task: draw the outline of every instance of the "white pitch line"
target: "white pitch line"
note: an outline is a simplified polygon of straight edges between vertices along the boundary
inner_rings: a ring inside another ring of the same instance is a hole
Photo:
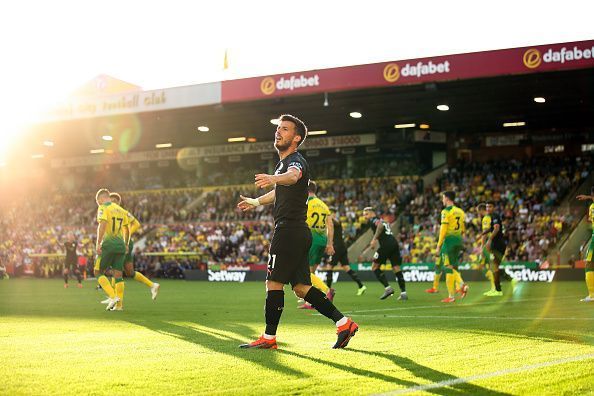
[[[553,320],[551,321],[561,320],[561,321],[565,320],[569,321],[574,320],[580,321],[581,320],[590,321],[594,321],[594,318],[584,317],[510,317],[488,316],[467,316],[437,315],[381,315],[373,314],[369,315],[365,314],[356,314],[352,316],[376,317],[375,316],[381,317],[396,318],[416,318],[439,319],[484,319],[507,320]]]
[[[507,369],[461,378],[457,378],[433,383],[415,386],[403,389],[399,389],[378,395],[393,395],[424,391],[456,385],[495,377],[518,373],[568,363],[594,359],[594,353],[576,356],[540,363]]]

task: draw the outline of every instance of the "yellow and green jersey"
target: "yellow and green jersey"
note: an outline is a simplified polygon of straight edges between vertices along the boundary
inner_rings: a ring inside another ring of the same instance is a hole
[[[139,228],[140,230],[141,225],[131,212],[126,212],[127,214],[129,226],[129,232],[131,237],[133,233],[135,233]]]
[[[589,207],[588,217],[592,226],[592,233],[594,237],[594,203],[592,203]]]
[[[465,214],[463,210],[453,205],[442,210],[441,215],[441,224],[439,240],[441,242],[448,240],[456,241],[461,243],[463,234],[465,230]]]
[[[307,206],[307,223],[313,234],[321,234],[326,236],[326,220],[330,214],[329,209],[325,203],[316,196],[308,197]]]
[[[129,225],[129,221],[128,212],[116,204],[110,202],[106,202],[98,207],[97,216],[97,222],[100,223],[103,221],[107,223],[106,226],[103,242],[118,240],[124,241],[123,234],[123,227]]]
[[[491,227],[491,216],[488,214],[482,218],[482,226],[481,228],[482,232],[486,232],[490,231]]]

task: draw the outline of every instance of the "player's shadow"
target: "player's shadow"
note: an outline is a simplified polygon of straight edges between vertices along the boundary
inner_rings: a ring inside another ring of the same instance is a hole
[[[286,355],[308,360],[317,364],[341,370],[350,375],[355,375],[368,378],[372,378],[389,383],[393,383],[406,387],[418,386],[417,383],[386,374],[333,361],[321,359],[282,349],[284,345],[278,344],[280,349],[275,351],[261,350],[242,350],[237,347],[244,341],[240,338],[239,334],[246,334],[255,336],[252,329],[242,324],[230,323],[218,323],[216,329],[201,324],[197,322],[187,322],[182,325],[161,320],[147,319],[128,319],[130,323],[147,328],[152,331],[198,345],[214,352],[227,354],[264,367],[282,374],[298,378],[310,377],[310,375],[290,367],[279,362],[278,356]],[[486,390],[482,394],[498,395],[495,393],[490,393]],[[442,393],[449,395],[453,393]]]
[[[145,320],[141,319],[127,319],[128,322],[148,329],[152,331],[198,345],[213,352],[226,354],[250,362],[279,373],[297,378],[302,378],[309,377],[309,375],[286,365],[278,360],[278,356],[275,351],[259,350],[243,350],[239,348],[239,344],[245,343],[245,340],[239,338],[238,334],[242,334],[253,335],[253,330],[246,326],[239,324],[218,324],[216,329],[208,327],[196,322],[188,322],[183,325],[175,324],[167,321],[150,319]]]
[[[424,378],[434,383],[460,380],[456,376],[439,371],[426,366],[421,365],[406,357],[391,354],[383,352],[359,350],[349,348],[349,351],[386,359],[393,362],[396,365],[410,372],[416,376]],[[482,395],[499,396],[510,395],[510,394],[489,389],[466,382],[462,382],[445,385],[441,387],[423,389],[423,391],[430,393],[447,396],[453,396],[463,394]],[[419,386],[417,383],[412,386]]]
[[[374,379],[403,386],[409,388],[415,388],[423,385],[412,381],[403,379],[390,375],[337,362],[325,360],[285,350],[278,350],[277,353],[308,360],[318,364],[328,366],[343,371],[348,374]],[[459,379],[456,377],[418,364],[407,358],[379,352],[365,351],[353,349],[347,349],[349,351],[368,354],[373,356],[387,359],[391,361],[396,365],[414,374],[415,376],[425,378],[433,383],[438,382]],[[508,396],[509,394],[492,390],[468,383],[453,384],[449,387],[438,387],[424,390],[425,392],[447,396],[454,396],[465,394],[496,396]]]
[[[344,364],[334,361],[325,360],[309,356],[286,350],[278,349],[277,353],[307,360],[322,365],[331,367],[343,371],[348,374],[375,379],[386,382],[393,383],[409,387],[419,385],[411,381],[405,380],[392,376],[378,372],[360,368],[350,365]]]

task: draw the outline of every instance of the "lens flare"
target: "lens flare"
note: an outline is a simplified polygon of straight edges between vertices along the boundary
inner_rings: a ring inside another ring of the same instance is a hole
[[[198,169],[199,163],[198,153],[198,149],[193,147],[184,147],[177,152],[176,159],[178,164],[180,168],[186,171],[193,171]]]

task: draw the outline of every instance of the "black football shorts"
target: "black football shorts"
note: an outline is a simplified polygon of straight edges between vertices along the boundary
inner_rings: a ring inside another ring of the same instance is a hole
[[[310,271],[309,264],[308,255],[312,242],[312,237],[311,232],[307,226],[296,226],[294,227],[281,227],[275,228],[271,243],[269,259],[268,263],[267,280],[274,281],[285,284],[289,284],[293,287],[298,284],[311,285]]]

